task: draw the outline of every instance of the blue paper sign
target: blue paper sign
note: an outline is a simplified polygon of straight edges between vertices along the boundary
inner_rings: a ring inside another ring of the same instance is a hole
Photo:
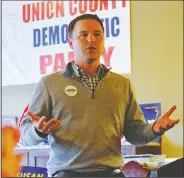
[[[161,103],[149,103],[147,104],[141,104],[139,105],[143,113],[146,123],[152,123],[156,121],[161,115]],[[153,140],[152,142],[155,142],[160,143],[161,141],[160,137],[157,137],[159,138]]]
[[[17,177],[45,177],[43,178],[48,177],[47,170],[46,168],[38,167],[22,166],[21,171],[17,173]]]

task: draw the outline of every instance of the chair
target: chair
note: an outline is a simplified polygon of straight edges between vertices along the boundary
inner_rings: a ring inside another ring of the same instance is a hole
[[[158,177],[184,177],[184,172],[183,168],[184,164],[184,158],[179,158],[181,159],[177,159],[177,160],[165,165],[161,166],[157,171]]]
[[[151,170],[148,169],[143,167],[141,164],[135,161],[131,161],[129,162],[128,162],[123,166],[122,171],[126,178],[127,177],[149,177],[151,173]]]

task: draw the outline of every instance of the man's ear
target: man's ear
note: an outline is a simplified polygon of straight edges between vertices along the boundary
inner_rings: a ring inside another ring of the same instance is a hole
[[[71,39],[68,39],[68,43],[71,49],[73,49],[73,44]]]

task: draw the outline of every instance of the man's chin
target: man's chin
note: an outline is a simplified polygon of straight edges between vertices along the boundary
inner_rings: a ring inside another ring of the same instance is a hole
[[[93,57],[89,57],[88,56],[87,61],[89,64],[94,62],[98,60],[98,58]]]

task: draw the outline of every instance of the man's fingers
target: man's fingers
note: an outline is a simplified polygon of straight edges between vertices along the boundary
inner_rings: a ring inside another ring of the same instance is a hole
[[[42,129],[45,124],[46,126],[47,121],[47,117],[46,116],[42,116],[39,121],[38,123],[37,121],[37,129],[43,130]]]
[[[42,129],[43,132],[51,132],[49,131],[53,128],[51,127],[57,123],[57,120],[56,119],[52,119],[48,121]]]
[[[160,133],[163,133],[167,130],[161,126],[159,127]]]
[[[174,124],[177,124],[180,120],[178,118],[177,120],[173,120]]]
[[[176,108],[176,105],[173,106],[168,110],[166,114],[170,116]]]
[[[164,132],[170,129],[176,125],[180,120],[179,119],[177,120],[173,120],[169,123],[163,124],[165,125],[160,125],[159,130],[161,131],[159,132]]]
[[[50,131],[50,132],[54,132],[55,131],[60,127],[60,123],[62,122],[58,121],[57,122],[52,128]]]
[[[31,116],[32,119],[35,124],[36,127],[39,131],[44,132],[46,133],[55,131],[60,124],[60,120],[59,122],[58,120],[54,118],[50,120],[47,123],[47,118],[46,116],[42,116],[41,118],[37,116],[33,113],[28,111],[27,113],[30,117]]]
[[[175,120],[171,120],[170,118],[168,125],[176,125],[180,120],[179,119]]]
[[[176,123],[172,122],[166,125],[166,129],[168,129],[172,128],[175,124]]]
[[[40,119],[41,118],[35,115],[31,112],[28,111],[27,114],[32,117],[32,120],[38,122]]]

